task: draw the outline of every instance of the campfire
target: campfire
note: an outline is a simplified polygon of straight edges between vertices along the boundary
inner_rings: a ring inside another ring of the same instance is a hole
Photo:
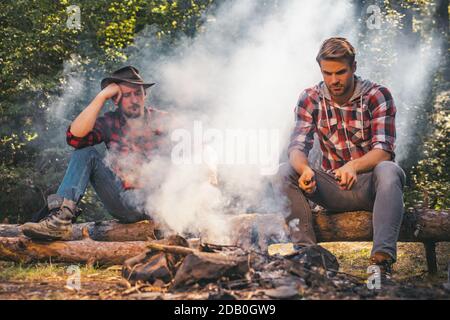
[[[297,298],[316,287],[323,294],[324,289],[332,295],[339,291],[357,287],[363,288],[363,283],[357,279],[339,272],[339,265],[334,255],[319,245],[305,247],[289,243],[270,243],[284,237],[284,224],[276,224],[276,215],[248,215],[248,216],[235,235],[236,245],[222,245],[205,242],[198,238],[186,239],[178,235],[150,242],[147,251],[124,262],[122,276],[136,288],[153,290],[157,287],[166,292],[190,292],[194,291],[207,292],[209,298],[233,299],[250,298],[276,298],[280,299]],[[267,219],[274,221],[270,230],[261,230],[255,233],[255,221]],[[249,231],[242,235],[243,230]]]

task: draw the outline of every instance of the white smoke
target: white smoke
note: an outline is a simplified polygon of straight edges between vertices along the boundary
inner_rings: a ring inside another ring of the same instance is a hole
[[[212,164],[173,166],[159,189],[150,193],[148,199],[148,211],[156,218],[178,232],[183,231],[210,230],[219,238],[226,239],[229,231],[224,214],[228,212],[241,213],[255,208],[260,211],[271,212],[281,211],[283,199],[269,199],[265,197],[269,177],[261,175],[260,167],[253,165],[251,158],[261,166],[264,160],[278,164],[278,160],[286,145],[294,122],[294,107],[301,90],[319,81],[321,76],[314,58],[321,43],[325,38],[336,35],[337,30],[349,30],[343,35],[352,38],[352,22],[347,18],[352,9],[347,2],[322,1],[320,5],[315,1],[298,1],[284,2],[277,7],[262,9],[260,1],[231,1],[225,3],[214,17],[210,17],[200,33],[193,39],[187,39],[178,46],[169,57],[162,57],[149,50],[142,50],[136,61],[140,66],[143,74],[155,77],[158,83],[157,98],[171,106],[175,116],[182,115],[184,128],[190,129],[194,140],[194,120],[201,121],[204,131],[211,128],[223,133],[222,138],[228,141],[233,140],[227,135],[233,130],[236,148],[221,148],[226,142],[214,140],[209,145],[217,152],[213,158],[222,162],[211,165],[218,168],[219,184],[220,189],[209,185],[204,170]],[[226,157],[238,158],[239,146],[246,151],[241,162],[226,161]],[[136,46],[140,48],[151,39],[146,33],[136,40]],[[157,165],[149,165],[148,175],[159,170]],[[199,151],[192,142],[192,153],[197,156]],[[266,139],[255,139],[259,134]],[[268,146],[262,140],[271,141]]]

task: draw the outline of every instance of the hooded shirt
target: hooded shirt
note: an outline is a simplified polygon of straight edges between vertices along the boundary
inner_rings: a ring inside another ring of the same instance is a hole
[[[315,132],[317,135],[322,153],[322,169],[327,171],[336,169],[342,166],[347,162],[361,157],[372,149],[381,149],[391,153],[391,160],[395,159],[395,140],[396,136],[395,123],[396,108],[391,93],[386,87],[355,76],[355,88],[352,96],[344,105],[339,105],[333,101],[327,87],[323,81],[313,87],[307,89],[302,92],[295,109],[296,122],[294,130],[291,136],[288,153],[295,149],[301,150],[307,157],[312,147]]]

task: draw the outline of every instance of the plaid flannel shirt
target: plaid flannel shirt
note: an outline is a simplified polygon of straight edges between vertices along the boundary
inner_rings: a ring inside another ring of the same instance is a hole
[[[322,153],[322,169],[326,171],[337,169],[349,161],[360,157],[373,149],[382,149],[392,154],[392,160],[396,157],[394,152],[396,135],[395,122],[396,108],[391,94],[387,88],[373,83],[368,89],[355,99],[351,100],[342,106],[338,106],[325,97],[323,82],[302,92],[295,109],[296,123],[289,145],[288,153],[295,149],[302,151],[307,157],[313,145],[314,133],[318,136]]]
[[[146,162],[150,161],[154,155],[159,154],[168,150],[168,140],[167,136],[169,116],[167,112],[162,111],[151,108],[145,108],[145,124],[142,129],[130,129],[123,114],[118,110],[106,113],[102,116],[97,118],[93,130],[84,137],[77,137],[72,134],[69,127],[66,133],[66,139],[68,144],[77,149],[95,145],[104,142],[108,150],[108,164],[112,170],[121,180],[125,189],[139,188],[142,187],[139,183],[140,171],[141,166]]]

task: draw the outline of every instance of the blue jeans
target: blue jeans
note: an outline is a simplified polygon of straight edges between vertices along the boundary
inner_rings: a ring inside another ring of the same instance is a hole
[[[87,147],[75,150],[72,155],[69,164],[62,182],[58,189],[57,194],[62,197],[78,203],[83,196],[87,187],[90,182],[102,202],[109,213],[115,218],[124,223],[130,223],[142,220],[149,219],[145,212],[145,196],[143,191],[137,189],[125,190],[119,178],[106,166],[97,150],[93,147]]]
[[[315,170],[316,190],[311,194],[304,193],[298,186],[299,175],[287,162],[281,165],[278,174],[277,184],[281,184],[280,189],[289,200],[290,214],[285,220],[298,231],[290,233],[295,242],[316,243],[312,222],[312,213],[307,199],[332,212],[359,211],[373,211],[373,242],[372,255],[376,252],[383,252],[388,254],[396,261],[397,243],[404,212],[403,195],[403,189],[406,177],[404,171],[395,163],[391,161],[382,161],[370,172],[358,174],[357,181],[350,190],[341,190],[333,174],[327,173],[321,170]]]

